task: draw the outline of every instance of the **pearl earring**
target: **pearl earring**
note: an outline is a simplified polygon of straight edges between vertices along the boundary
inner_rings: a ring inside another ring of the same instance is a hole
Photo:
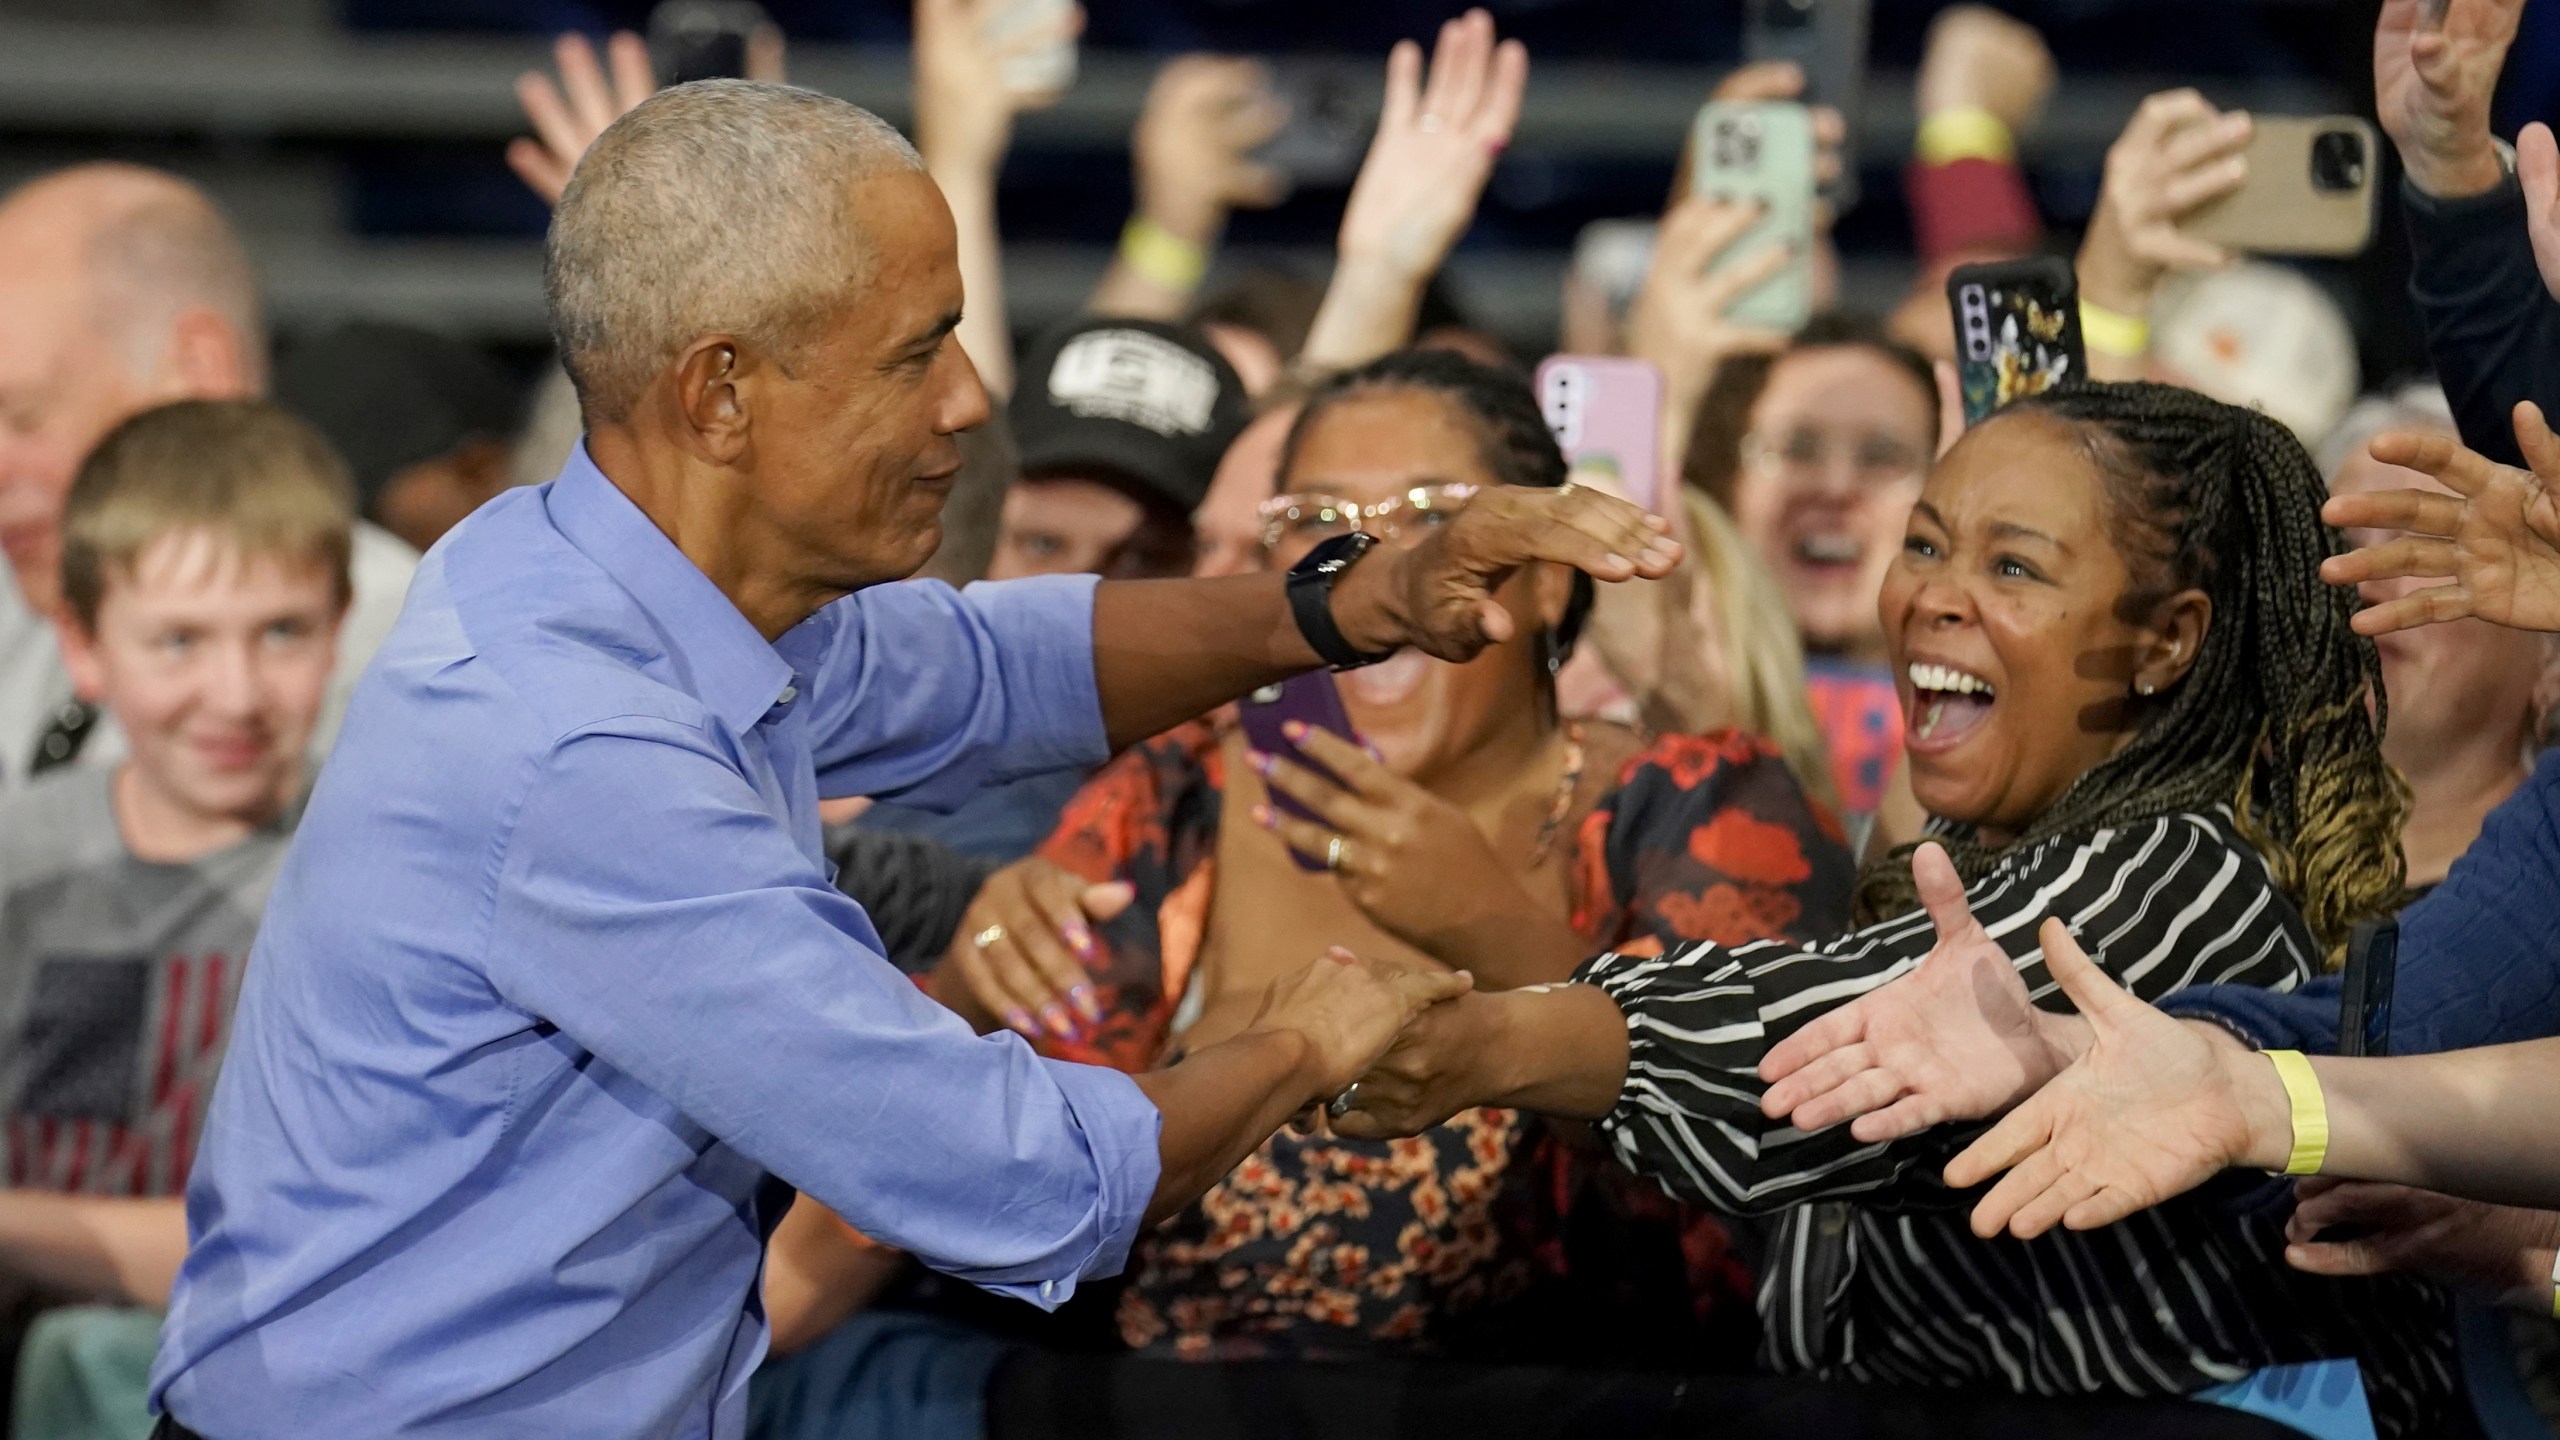
[[[2155,686],[2150,681],[2142,681],[2137,684],[2138,693],[2143,696],[2148,697],[2154,694]]]

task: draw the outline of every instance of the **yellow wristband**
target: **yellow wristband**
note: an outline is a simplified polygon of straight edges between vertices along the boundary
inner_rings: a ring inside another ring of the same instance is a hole
[[[2083,339],[2090,350],[2118,358],[2139,359],[2148,353],[2150,339],[2147,319],[2109,309],[2084,299],[2080,303]]]
[[[1939,165],[1965,159],[1981,159],[2007,164],[2015,159],[2015,139],[2008,125],[1989,109],[1977,106],[1958,106],[1936,111],[1923,119],[1918,129],[1915,150],[1918,159],[1925,164]]]
[[[1119,250],[1120,257],[1138,277],[1157,288],[1176,293],[1187,293],[1198,287],[1208,268],[1208,254],[1203,246],[1175,234],[1143,215],[1132,217],[1123,230]]]
[[[2324,1163],[2329,1140],[2329,1125],[2324,1093],[2309,1060],[2298,1050],[2275,1050],[2262,1052],[2274,1067],[2288,1097],[2291,1112],[2292,1146],[2283,1174],[2291,1177],[2317,1174]]]

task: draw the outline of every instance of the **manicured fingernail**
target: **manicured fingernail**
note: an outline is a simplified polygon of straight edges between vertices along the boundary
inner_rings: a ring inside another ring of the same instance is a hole
[[[1101,1017],[1101,1011],[1098,999],[1092,987],[1088,985],[1079,985],[1070,990],[1069,999],[1088,1022],[1098,1022]]]
[[[1283,729],[1284,736],[1293,742],[1302,741],[1306,736],[1308,728],[1304,722],[1295,720],[1284,722]]]
[[[1004,1013],[1003,1022],[1008,1028],[1027,1037],[1036,1036],[1036,1028],[1029,1014],[1017,1007]]]
[[[1258,804],[1252,807],[1250,814],[1254,823],[1266,829],[1271,828],[1273,824],[1273,816],[1270,807]]]
[[[1090,930],[1082,922],[1069,922],[1064,931],[1064,935],[1070,946],[1081,959],[1093,959],[1095,947]]]
[[[1040,1020],[1043,1026],[1061,1039],[1075,1039],[1071,1022],[1062,1004],[1052,1002],[1040,1011]]]
[[[1248,762],[1256,772],[1267,777],[1272,773],[1273,759],[1270,755],[1257,749],[1248,749]]]

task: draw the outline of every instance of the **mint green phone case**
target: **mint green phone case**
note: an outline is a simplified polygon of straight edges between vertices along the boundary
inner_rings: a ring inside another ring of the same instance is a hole
[[[1791,332],[1804,325],[1812,311],[1812,252],[1815,191],[1815,147],[1809,108],[1792,102],[1710,102],[1701,108],[1692,128],[1691,193],[1759,204],[1765,209],[1761,219],[1717,259],[1712,270],[1721,270],[1750,259],[1772,245],[1789,248],[1789,260],[1782,271],[1737,299],[1726,314],[1736,323]]]

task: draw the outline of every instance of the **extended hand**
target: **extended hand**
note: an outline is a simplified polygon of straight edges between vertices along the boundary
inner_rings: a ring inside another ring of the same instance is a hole
[[[2448,1285],[2481,1291],[2493,1299],[2550,1314],[2554,1249],[2560,1246],[2560,1214],[2483,1203],[2401,1186],[2314,1176],[2299,1182],[2296,1210],[2288,1222],[2286,1260],[2296,1268],[2320,1275],[2357,1276],[2406,1271]],[[2358,1230],[2354,1238],[2320,1241],[2320,1233],[2340,1225]]]
[[[2055,1020],[2036,1010],[2013,961],[1970,912],[1961,881],[1942,847],[1923,843],[1911,862],[1921,901],[1938,933],[1937,943],[1913,971],[1804,1026],[1768,1051],[1758,1072],[1771,1085],[1763,1097],[1763,1113],[1810,1132],[1853,1119],[1851,1134],[1863,1144],[1900,1138],[1943,1123],[1996,1115],[2037,1091],[2071,1059],[2054,1039]]]
[[[2449,580],[2359,611],[2352,623],[2357,632],[2374,635],[2472,616],[2520,629],[2560,631],[2560,467],[2560,445],[2537,407],[2527,402],[2516,407],[2516,432],[2530,471],[2499,465],[2440,435],[2384,434],[2371,443],[2374,459],[2424,472],[2455,492],[2455,496],[2411,489],[2341,496],[2326,502],[2322,518],[2335,527],[2406,531],[2401,537],[2330,558],[2321,567],[2322,578],[2338,586],[2406,575]]]
[[[1428,1008],[1467,993],[1473,980],[1465,971],[1360,957],[1338,946],[1295,975],[1274,983],[1251,1029],[1297,1031],[1312,1047],[1308,1100],[1329,1100],[1368,1070],[1415,1017]]]
[[[1083,1026],[1101,1018],[1087,966],[1100,957],[1092,926],[1117,918],[1134,899],[1131,886],[1117,882],[1099,885],[1035,855],[1002,868],[987,878],[969,907],[944,957],[943,968],[955,975],[984,1016],[1035,1040],[1042,1030],[1070,1042],[1084,1038]],[[936,991],[948,1004],[962,999],[938,983]]]
[[[510,141],[505,158],[518,176],[547,202],[556,206],[581,155],[610,124],[656,90],[645,42],[636,34],[622,30],[609,38],[610,81],[590,42],[578,33],[561,34],[553,44],[559,82],[538,71],[527,71],[516,80],[516,95],[538,137]]]
[[[1500,152],[1509,142],[1525,89],[1528,55],[1516,39],[1495,44],[1493,21],[1478,8],[1442,26],[1425,86],[1421,49],[1410,41],[1399,42],[1390,53],[1383,109],[1377,131],[1349,196],[1339,234],[1339,253],[1345,265],[1376,264],[1417,282],[1435,273],[1471,219]]]
[[[1664,521],[1623,500],[1580,485],[1558,489],[1496,484],[1481,489],[1454,520],[1411,547],[1387,547],[1343,575],[1332,597],[1336,624],[1353,645],[1371,653],[1410,645],[1440,659],[1463,662],[1513,634],[1513,619],[1493,595],[1515,569],[1537,561],[1566,564],[1607,582],[1667,576],[1685,553]]]
[[[2270,1145],[2290,1142],[2290,1111],[2270,1061],[2176,1020],[2126,993],[2088,958],[2059,920],[2048,919],[2038,934],[2048,968],[2091,1026],[2094,1038],[2086,1053],[1946,1166],[1945,1183],[1960,1190],[2010,1170],[1973,1211],[1972,1229],[1986,1239],[2003,1231],[2029,1239],[2060,1223],[2075,1231],[2097,1228],[2181,1194],[2223,1169],[2262,1156]]]
[[[2428,0],[2385,0],[2377,26],[2374,55],[2377,114],[2382,127],[2398,148],[2410,179],[2422,192],[2444,199],[2484,193],[2499,184],[2503,174],[2490,135],[2490,107],[2506,54],[2515,36],[2525,0],[2446,0],[2441,26],[2429,27],[2423,16]]]
[[[1992,112],[2017,136],[2033,126],[2058,79],[2055,61],[2041,34],[2034,28],[1981,4],[1958,4],[1942,11],[1932,22],[1915,87],[1916,106],[1922,118],[1946,109],[1975,106]]]

